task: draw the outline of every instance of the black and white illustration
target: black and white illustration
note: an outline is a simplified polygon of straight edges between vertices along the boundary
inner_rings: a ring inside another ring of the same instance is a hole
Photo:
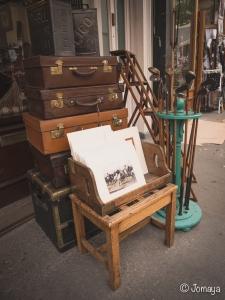
[[[121,160],[120,162],[108,165],[103,168],[103,172],[105,180],[108,190],[110,194],[122,189],[123,189],[137,182],[135,174],[134,169],[130,160]]]

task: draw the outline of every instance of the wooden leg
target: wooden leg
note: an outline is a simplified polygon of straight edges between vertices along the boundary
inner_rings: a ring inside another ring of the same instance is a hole
[[[111,288],[115,291],[119,288],[121,284],[120,279],[120,262],[119,243],[118,228],[118,224],[117,224],[106,230],[107,247],[108,261],[109,280],[109,284]]]
[[[74,224],[76,224],[75,228],[77,241],[78,247],[78,249],[81,254],[85,254],[87,251],[87,250],[81,243],[81,238],[83,237],[85,238],[86,236],[84,222],[84,217],[79,210],[76,205],[74,201],[72,201],[72,205],[74,220]]]
[[[171,247],[174,243],[175,222],[176,205],[176,191],[172,193],[171,198],[171,202],[166,207],[166,215],[165,232],[165,244],[169,247]]]

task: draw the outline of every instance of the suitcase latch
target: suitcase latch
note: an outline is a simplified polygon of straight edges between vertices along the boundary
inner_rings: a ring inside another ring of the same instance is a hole
[[[116,114],[112,116],[112,124],[114,127],[121,126],[122,126],[123,121],[121,120],[123,119],[118,119],[118,117]]]
[[[64,172],[65,174],[69,174],[69,167],[67,163],[65,166],[64,164]]]
[[[63,102],[62,98],[63,94],[61,93],[56,93],[57,100],[51,100],[51,105],[54,109],[54,107],[58,108],[62,108],[63,106]]]
[[[63,61],[59,60],[58,60],[54,63],[58,66],[56,67],[50,67],[51,75],[58,75],[62,74],[62,67]]]
[[[110,94],[108,94],[108,97],[109,101],[113,101],[117,99],[118,99],[118,94],[113,92],[113,88],[110,88],[108,89]]]
[[[103,60],[102,63],[104,64],[103,68],[103,72],[112,72],[112,66],[108,66],[108,61],[107,60]]]
[[[60,138],[64,136],[64,124],[61,123],[57,125],[58,130],[54,130],[50,132],[51,134],[52,139]]]

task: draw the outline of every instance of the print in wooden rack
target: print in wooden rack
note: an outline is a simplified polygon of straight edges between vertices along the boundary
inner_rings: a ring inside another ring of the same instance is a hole
[[[124,160],[120,162],[119,161],[117,165],[113,164],[104,167],[103,172],[106,184],[107,184],[108,190],[110,194],[122,189],[123,189],[135,183],[136,182],[136,178],[133,167],[130,161],[131,160]]]

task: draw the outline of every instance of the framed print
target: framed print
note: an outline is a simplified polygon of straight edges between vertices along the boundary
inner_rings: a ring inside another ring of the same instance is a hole
[[[1,8],[0,9],[0,30],[3,31],[9,31],[13,30],[13,25],[12,20],[11,11],[9,6],[5,6]]]

